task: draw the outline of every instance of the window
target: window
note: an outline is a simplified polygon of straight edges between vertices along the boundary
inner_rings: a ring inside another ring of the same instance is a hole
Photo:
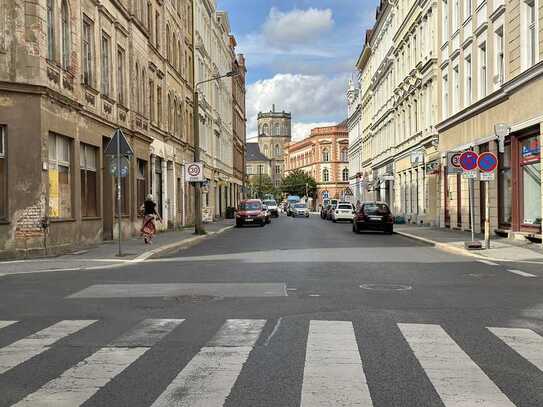
[[[469,106],[472,101],[472,66],[471,55],[467,55],[465,59],[464,68],[464,76],[465,80],[464,89],[465,93],[464,98],[464,106]]]
[[[159,86],[157,86],[157,123],[160,125],[162,121],[162,88]]]
[[[275,151],[274,155],[277,157],[281,156],[280,155],[280,148],[279,144],[276,144],[275,147]]]
[[[323,181],[324,182],[329,182],[330,178],[329,174],[329,170],[325,168],[323,171],[323,177],[322,175]]]
[[[53,0],[47,0],[47,23],[48,45],[48,59],[54,60],[54,56],[56,46],[55,45],[55,32],[54,25],[55,27],[54,14],[54,7]]]
[[[542,222],[541,207],[541,180],[540,144],[539,135],[536,135],[522,140],[519,145],[520,151],[520,159],[523,198],[521,224],[526,225],[541,226]]]
[[[322,152],[322,159],[325,163],[326,162],[330,161],[329,150],[326,148],[324,148]]]
[[[464,0],[465,9],[464,12],[464,19],[466,19],[470,17],[471,16],[472,2],[471,0]]]
[[[448,8],[448,4],[447,0],[443,0],[442,3],[442,43],[444,43],[449,40],[448,39],[449,34],[448,33],[449,16],[448,15],[449,11]]]
[[[452,88],[453,96],[452,94],[453,100],[453,112],[457,113],[460,109],[460,92],[459,83],[460,79],[459,74],[459,66],[457,65],[453,67],[453,90]]]
[[[537,12],[535,0],[530,0],[525,2],[525,8],[526,30],[526,46],[527,44],[526,52],[527,56],[526,61],[527,62],[526,67],[533,66],[537,61],[538,44],[537,41]]]
[[[66,137],[50,133],[48,141],[49,169],[48,171],[49,181],[49,216],[56,218],[72,218],[72,201],[71,156],[71,140]]]
[[[505,145],[504,153],[500,154],[499,161],[499,171],[498,184],[499,190],[498,194],[499,198],[499,203],[498,207],[499,211],[499,222],[500,226],[510,226],[512,222],[513,184],[513,180],[511,164],[512,164],[511,157],[511,143]]]
[[[442,111],[443,119],[447,118],[449,114],[449,106],[448,102],[449,96],[449,92],[448,75],[445,74],[443,77],[442,86],[443,86],[442,97]]]
[[[157,11],[155,15],[155,32],[156,48],[159,49],[160,49],[160,13]]]
[[[153,18],[152,5],[150,1],[149,1],[147,5],[147,28],[149,32],[150,38],[152,35],[152,22]],[[151,41],[152,41],[151,37],[150,40]]]
[[[102,33],[101,52],[101,76],[102,94],[106,96],[110,96],[110,37],[106,33]]]
[[[0,125],[0,219],[6,219],[8,215],[7,210],[7,157],[6,128]]]
[[[83,21],[83,83],[88,86],[91,86],[93,81],[93,39],[93,24],[91,20],[84,16]]]
[[[97,156],[98,148],[82,143],[80,145],[80,165],[81,187],[81,217],[95,217],[98,215],[97,194]]]
[[[262,128],[262,134],[264,135],[268,135],[269,131],[269,127],[268,124],[264,124]]]
[[[136,179],[137,185],[137,208],[140,208],[144,203],[147,192],[147,162],[143,160],[137,159],[137,175]]]
[[[280,134],[280,126],[279,124],[275,124],[274,126],[273,135],[275,136],[279,136]]]
[[[345,148],[344,147],[341,151],[340,156],[340,161],[348,162],[348,150]]]
[[[504,50],[503,26],[501,26],[495,33],[496,62],[495,72],[496,70],[495,84],[499,85],[503,84],[505,71]]]
[[[166,48],[166,57],[167,61],[171,63],[171,47],[172,45],[170,41],[170,28],[168,24],[166,27],[166,37],[167,41]]]
[[[480,68],[478,82],[479,80],[479,97],[482,98],[487,95],[487,61],[486,42],[482,42],[479,46],[479,66]]]
[[[345,167],[342,171],[342,181],[344,182],[348,182],[349,180],[349,170],[346,168]]]
[[[155,118],[155,107],[154,96],[155,98],[154,84],[153,80],[149,80],[149,106],[150,118],[151,122],[154,122]]]
[[[275,168],[275,174],[279,175],[280,173],[281,175],[281,167],[280,165],[276,165]]]
[[[125,51],[120,47],[118,47],[117,54],[117,90],[118,102],[121,104],[125,104]]]
[[[70,26],[68,9],[67,0],[62,0],[61,9],[61,13],[62,43],[62,67],[67,70],[70,65]]]

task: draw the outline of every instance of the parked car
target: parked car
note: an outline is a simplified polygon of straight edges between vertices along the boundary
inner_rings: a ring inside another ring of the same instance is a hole
[[[362,202],[353,219],[353,232],[358,233],[365,229],[374,230],[381,230],[387,234],[393,234],[393,229],[394,219],[387,204],[383,202]]]
[[[236,213],[236,227],[240,227],[247,224],[265,226],[267,217],[267,211],[263,207],[261,199],[251,199],[247,200],[241,200],[238,211]]]
[[[322,219],[326,219],[327,217],[327,212],[330,210],[331,206],[330,204],[329,204],[321,206],[321,210],[320,215]]]
[[[326,220],[332,220],[332,213],[336,210],[337,204],[337,203],[335,204],[331,204],[327,212],[326,216]]]
[[[305,205],[307,204],[297,203],[293,205],[292,212],[292,217],[296,217],[301,216],[308,218],[309,216],[309,208]]]
[[[267,207],[270,212],[272,217],[276,217],[276,219],[279,215],[279,210],[277,202],[274,200],[264,200],[263,203]]]
[[[354,205],[349,202],[339,202],[336,210],[332,212],[332,220],[334,223],[338,221],[346,221],[353,222],[354,211],[355,209]]]

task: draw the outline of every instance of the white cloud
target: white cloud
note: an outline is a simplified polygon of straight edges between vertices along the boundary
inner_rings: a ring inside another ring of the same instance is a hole
[[[294,138],[298,139],[308,135],[310,128],[342,121],[346,116],[346,105],[345,94],[348,78],[344,76],[339,76],[332,78],[318,75],[284,74],[277,74],[272,78],[260,80],[248,86],[247,95],[248,138],[257,137],[257,118],[258,112],[266,112],[271,110],[274,103],[277,110],[283,110],[292,113],[292,125]]]

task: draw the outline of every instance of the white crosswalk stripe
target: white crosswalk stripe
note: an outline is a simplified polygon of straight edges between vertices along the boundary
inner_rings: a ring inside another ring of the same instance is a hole
[[[241,370],[256,342],[266,322],[265,320],[228,320],[221,328],[215,336],[188,364],[171,383],[153,404],[152,407],[219,407],[223,405],[231,390]]]
[[[310,321],[303,380],[301,402],[301,407],[340,406],[373,406],[372,401],[365,377],[352,323],[341,321]]]
[[[456,343],[440,326],[429,324],[397,324],[446,407],[514,407],[514,405],[479,367]]]
[[[178,326],[184,320],[166,320],[155,319],[143,321],[133,329],[108,346],[103,348],[65,372],[59,377],[49,382],[37,391],[28,396],[15,405],[15,407],[74,407],[79,406],[91,397],[111,380],[143,355],[153,345]],[[117,347],[116,343],[127,343],[135,346],[127,347]],[[147,346],[137,346],[142,342]]]
[[[498,337],[510,347],[527,360],[537,367],[538,369],[543,371],[543,338],[530,329],[500,328],[488,328],[492,333]]]
[[[16,323],[18,321],[0,321],[0,329],[7,327]]]
[[[53,344],[61,339],[81,330],[96,322],[96,320],[65,320],[57,323],[36,333],[0,349],[0,375],[20,364],[42,353],[50,348]]]

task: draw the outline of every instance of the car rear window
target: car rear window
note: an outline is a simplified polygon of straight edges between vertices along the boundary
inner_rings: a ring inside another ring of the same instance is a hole
[[[277,205],[276,201],[272,200],[266,200],[268,201],[263,201],[263,205],[264,204],[268,206],[275,206]]]
[[[305,208],[305,204],[297,204],[293,206],[296,208]]]
[[[261,204],[258,202],[248,202],[244,203],[241,203],[240,206],[240,210],[250,211],[251,210],[260,210],[261,208]]]
[[[352,209],[351,205],[345,204],[340,204],[338,208],[341,209]]]
[[[384,204],[364,204],[363,209],[366,214],[371,215],[385,215],[390,213],[388,206]]]

